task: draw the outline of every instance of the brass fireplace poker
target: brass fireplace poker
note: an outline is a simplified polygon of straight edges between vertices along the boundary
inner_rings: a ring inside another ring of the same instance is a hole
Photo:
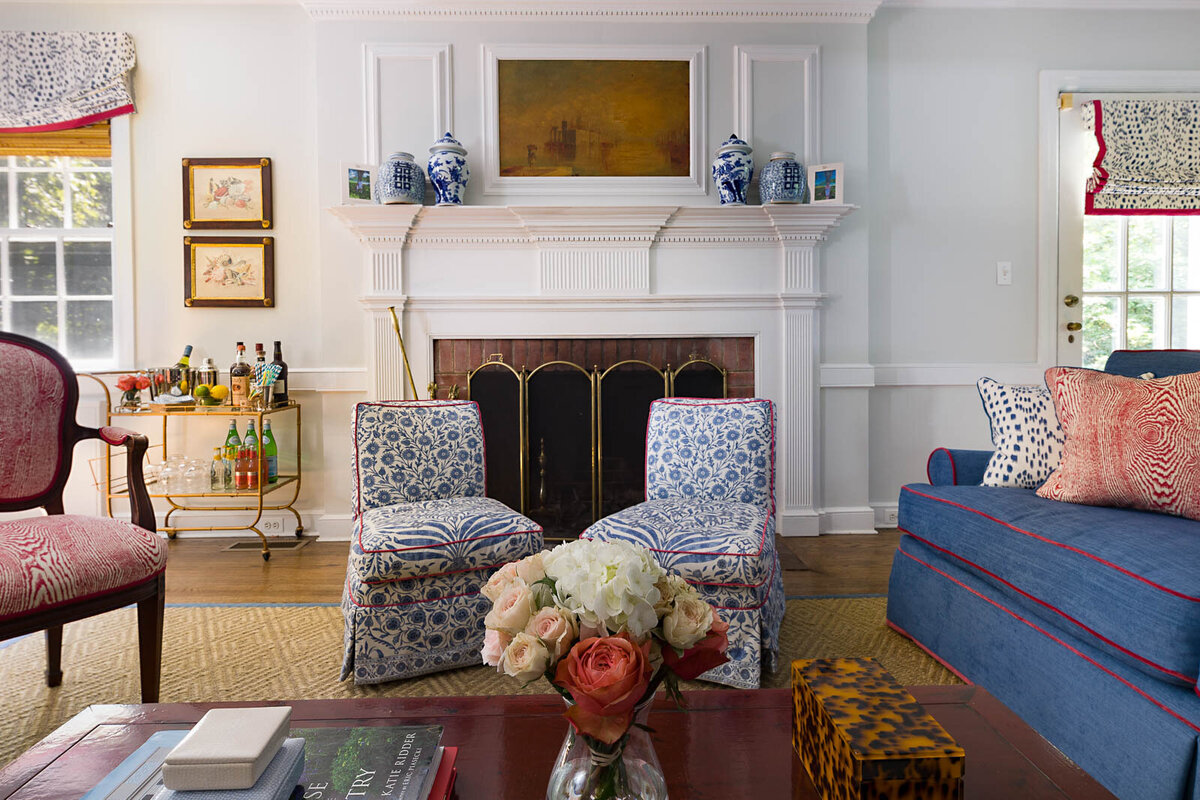
[[[419,399],[413,378],[400,328],[398,319],[393,305],[387,308],[391,315],[394,330],[399,343],[408,384],[411,390],[413,399],[415,400]]]

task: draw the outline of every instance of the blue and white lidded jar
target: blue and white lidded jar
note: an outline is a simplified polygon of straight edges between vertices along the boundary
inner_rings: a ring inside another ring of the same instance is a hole
[[[803,165],[797,162],[795,152],[772,152],[769,163],[760,172],[760,196],[763,204],[793,204],[802,202],[806,187],[806,177]]]
[[[470,174],[466,159],[467,152],[460,142],[453,138],[450,132],[446,134],[429,148],[431,155],[428,162],[428,173],[435,192],[437,205],[461,205],[463,196]]]
[[[380,166],[376,180],[376,202],[384,204],[423,204],[425,192],[425,176],[420,166],[416,164],[412,154],[405,152],[395,152]]]
[[[753,172],[752,147],[732,133],[719,149],[712,165],[712,175],[722,205],[744,205],[746,201],[746,191],[750,183]]]

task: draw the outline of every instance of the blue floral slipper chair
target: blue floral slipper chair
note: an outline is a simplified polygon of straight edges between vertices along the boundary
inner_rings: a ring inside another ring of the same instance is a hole
[[[533,521],[485,495],[484,439],[478,405],[469,401],[360,402],[354,416],[353,508],[354,526],[342,606],[345,622],[342,680],[352,675],[356,684],[377,683],[480,663],[485,630],[483,619],[492,604],[478,592],[499,566],[542,550],[542,529]]]
[[[742,688],[758,688],[762,667],[774,671],[785,604],[780,562],[775,547],[774,460],[774,407],[770,400],[668,398],[652,402],[647,429],[646,501],[597,521],[582,534],[583,538],[622,539],[650,548],[664,567],[680,573],[716,610],[729,625],[729,662],[702,675],[702,679]]]

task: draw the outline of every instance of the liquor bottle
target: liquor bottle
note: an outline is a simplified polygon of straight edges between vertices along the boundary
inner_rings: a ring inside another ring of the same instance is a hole
[[[187,369],[190,365],[190,355],[194,347],[190,344],[185,346],[183,353],[181,357],[174,367],[180,369]]]
[[[223,458],[223,451],[221,447],[214,447],[212,461],[210,465],[210,489],[214,492],[223,492],[227,490],[226,471],[225,462]]]
[[[273,364],[278,364],[280,367],[279,373],[273,387],[271,400],[273,405],[286,405],[289,399],[288,386],[288,368],[286,363],[283,359],[281,351],[281,342],[277,340],[274,343]]]
[[[245,345],[241,342],[237,342],[237,356],[230,369],[231,395],[231,402],[236,407],[243,408],[247,406],[249,393],[250,379],[252,371],[250,366],[245,360]]]
[[[267,482],[273,484],[278,481],[278,448],[272,432],[270,420],[264,420],[262,433],[263,457],[266,467]]]
[[[258,386],[265,364],[265,351],[262,343],[255,343],[256,362],[253,367],[250,389],[252,395],[257,387],[259,394],[256,398],[256,402],[251,402],[251,407],[260,410],[267,408],[270,401],[270,389]]]

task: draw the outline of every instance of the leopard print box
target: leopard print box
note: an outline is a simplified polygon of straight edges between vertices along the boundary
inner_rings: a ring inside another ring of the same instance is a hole
[[[962,800],[965,752],[892,676],[872,659],[795,660],[792,664],[794,705],[793,746],[823,800]]]

